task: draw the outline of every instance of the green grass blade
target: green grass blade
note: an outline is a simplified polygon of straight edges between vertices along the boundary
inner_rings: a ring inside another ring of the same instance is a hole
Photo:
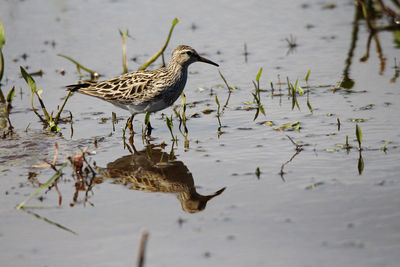
[[[12,87],[12,88],[7,95],[7,98],[6,99],[9,104],[11,104],[15,93],[15,87]]]
[[[22,66],[20,68],[22,77],[24,78],[31,90],[31,106],[33,111],[45,125],[49,123],[39,114],[34,106],[33,101],[34,94],[36,94],[37,93],[36,84],[34,80],[25,70]]]
[[[171,117],[172,118],[166,117],[166,123],[171,135],[172,139],[172,140],[176,140],[175,139],[173,135],[173,125],[172,114]]]
[[[260,68],[259,72],[258,72],[256,77],[256,81],[259,82],[263,69],[264,68]]]
[[[308,82],[311,71],[310,69],[307,73],[306,77],[305,78],[306,82]]]
[[[362,132],[358,124],[356,124],[356,137],[359,144],[360,149],[361,148],[362,138]]]
[[[5,34],[2,22],[1,21],[0,19],[0,50],[1,50],[5,43]]]
[[[80,69],[82,69],[89,73],[90,73],[91,76],[94,77],[98,75],[97,72],[94,71],[86,67],[85,67],[75,60],[70,57],[63,54],[59,54],[61,53],[57,54],[58,56],[63,57],[67,59],[76,65],[77,68],[79,73],[80,73]]]
[[[21,66],[20,69],[22,77],[24,78],[30,88],[32,92],[32,93],[36,93],[37,89],[36,87],[36,83],[34,79],[27,73],[25,69]]]
[[[215,95],[215,101],[218,107],[218,111],[220,109],[220,105],[219,100],[217,95]]]
[[[295,89],[292,84],[290,84],[292,99],[292,110],[294,109],[296,100],[296,93]]]
[[[21,74],[27,83],[31,90],[31,101],[32,107],[36,115],[44,122],[48,124],[49,124],[52,119],[48,113],[44,103],[42,100],[40,95],[41,91],[37,89],[36,83],[30,74],[27,73],[25,69],[21,66],[20,69],[21,70]],[[45,119],[42,118],[35,110],[33,104],[33,94],[36,94],[37,97],[40,105],[42,109]]]
[[[146,112],[145,117],[145,122],[144,120],[146,126],[147,125],[148,125],[150,121],[150,113],[148,112]]]
[[[313,113],[313,109],[308,99],[307,102],[307,106],[311,113]]]
[[[227,87],[229,92],[231,91],[232,87],[228,84],[226,79],[220,71],[218,68],[218,72],[220,76],[224,82]]]
[[[54,120],[55,124],[57,125],[62,112],[68,100],[72,93],[70,90],[69,92],[63,103],[56,116]]]
[[[304,89],[303,91],[302,87],[298,86],[300,87],[297,87],[298,94],[301,96],[305,95],[304,94]]]
[[[126,39],[129,35],[129,31],[127,29],[125,33],[123,33],[119,28],[119,32],[121,36],[122,40],[122,53],[123,73],[127,73],[128,72],[127,63],[126,43]]]
[[[260,111],[265,117],[266,115],[265,111],[262,105],[260,105],[259,108]]]

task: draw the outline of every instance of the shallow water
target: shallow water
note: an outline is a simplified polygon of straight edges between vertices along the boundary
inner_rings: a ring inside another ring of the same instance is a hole
[[[399,54],[392,32],[380,32],[378,36],[386,64],[383,72],[373,39],[369,59],[362,63],[369,31],[361,19],[357,39],[348,74],[355,83],[352,89],[332,91],[343,78],[351,42],[355,9],[351,1],[338,1],[333,9],[324,8],[330,1],[308,1],[306,7],[297,1],[202,1],[165,1],[133,3],[129,1],[3,1],[0,16],[6,32],[5,71],[1,88],[5,94],[14,85],[16,92],[10,117],[15,129],[15,135],[0,140],[1,199],[0,216],[0,266],[125,266],[135,264],[141,232],[147,230],[150,234],[146,250],[146,266],[397,266],[400,244],[399,177],[399,79],[393,82],[395,57]],[[43,70],[44,76],[35,78],[48,110],[55,110],[66,94],[62,86],[77,82],[79,76],[74,65],[55,54],[62,53],[99,72],[105,80],[122,73],[120,30],[128,29],[132,37],[127,39],[128,67],[132,72],[161,47],[174,17],[180,18],[166,52],[167,61],[173,48],[180,44],[187,44],[217,63],[229,84],[236,87],[221,118],[223,135],[218,135],[216,93],[222,106],[228,97],[228,91],[214,66],[197,63],[192,65],[186,88],[189,148],[184,147],[184,138],[178,130],[179,120],[174,119],[174,133],[179,141],[174,145],[164,119],[174,113],[172,107],[152,116],[154,151],[142,141],[141,132],[144,116],[135,117],[135,147],[138,152],[133,155],[124,147],[121,135],[128,113],[98,99],[74,94],[65,108],[73,113],[73,137],[69,123],[60,124],[62,136],[48,134],[30,108],[30,92],[19,72],[20,64],[32,72]],[[33,168],[32,165],[53,160],[55,140],[60,146],[59,163],[65,162],[67,154],[73,155],[88,145],[90,163],[104,169],[119,161],[125,173],[114,179],[100,175],[86,199],[82,190],[75,201],[76,185],[71,166],[65,167],[63,178],[58,184],[62,200],[54,189],[31,200],[27,205],[43,207],[38,209],[15,210],[16,206],[36,190],[37,186],[28,180],[28,172],[34,172],[42,184],[54,174],[54,170]],[[278,74],[282,82],[298,80],[306,91],[305,75],[311,69],[309,99],[314,112],[308,110],[306,95],[298,96],[299,108],[292,109],[292,100],[287,96],[287,84],[281,84],[282,96],[271,96],[270,81],[274,83],[275,93],[279,93]],[[261,101],[267,113],[253,121],[255,111],[247,102],[252,101],[253,83],[260,67],[264,67],[261,77]],[[185,201],[213,194],[225,186],[226,190],[199,206],[202,211],[191,213],[183,208]],[[300,121],[300,131],[283,131],[303,148],[298,155],[290,139],[273,127]],[[362,149],[363,169],[359,167],[360,158],[355,132],[357,120],[363,134]],[[290,52],[286,40],[292,33],[298,46]],[[354,148],[347,152],[336,144],[345,144],[346,135]],[[111,112],[115,112],[120,119],[113,132]],[[140,173],[141,181],[125,180]],[[249,54],[245,63],[244,42]],[[202,113],[207,109],[214,110],[209,115]],[[387,140],[387,152],[381,150]],[[273,126],[265,125],[264,121],[272,121]],[[338,131],[337,118],[342,123]]]

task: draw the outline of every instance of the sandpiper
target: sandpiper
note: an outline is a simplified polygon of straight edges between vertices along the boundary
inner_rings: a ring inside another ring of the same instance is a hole
[[[218,67],[219,65],[206,58],[200,56],[192,47],[185,45],[179,45],[173,50],[171,59],[168,65],[154,70],[147,70],[124,74],[115,78],[109,80],[96,82],[94,81],[84,81],[81,83],[67,86],[68,90],[96,97],[102,99],[131,112],[130,122],[132,123],[135,115],[148,112],[153,113],[171,106],[181,94],[186,84],[188,70],[188,66],[195,62],[204,62],[214,65]],[[151,134],[151,126],[148,124],[148,134]]]

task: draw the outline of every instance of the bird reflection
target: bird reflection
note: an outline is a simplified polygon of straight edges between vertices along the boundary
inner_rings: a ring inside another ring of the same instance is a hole
[[[202,195],[197,193],[192,175],[182,161],[177,161],[172,149],[170,153],[165,152],[158,146],[150,144],[142,151],[136,151],[131,155],[124,156],[112,162],[108,163],[106,168],[99,170],[100,174],[107,178],[113,179],[113,184],[122,184],[133,190],[138,190],[150,192],[176,193],[179,200],[181,202],[182,208],[185,212],[194,213],[204,210],[208,201],[222,193],[225,189],[225,187],[210,195]]]

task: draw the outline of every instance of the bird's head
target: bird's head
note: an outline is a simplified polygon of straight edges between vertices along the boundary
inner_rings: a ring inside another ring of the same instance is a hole
[[[173,50],[171,62],[173,62],[183,66],[187,66],[195,62],[202,62],[214,65],[218,67],[219,65],[215,63],[210,60],[200,56],[196,51],[196,50],[189,46],[185,45],[181,45],[177,47]]]

